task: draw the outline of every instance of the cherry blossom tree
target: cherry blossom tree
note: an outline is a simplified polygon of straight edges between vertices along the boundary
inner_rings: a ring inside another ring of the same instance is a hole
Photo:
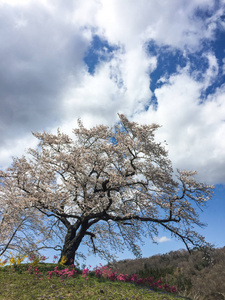
[[[213,187],[197,182],[194,178],[195,172],[178,170],[174,173],[168,154],[163,145],[155,141],[154,134],[159,126],[155,124],[149,125],[140,125],[134,122],[130,122],[124,115],[119,115],[120,122],[111,128],[102,125],[87,129],[83,126],[82,122],[78,119],[78,128],[73,130],[74,135],[73,139],[58,130],[57,134],[41,133],[32,133],[39,141],[38,149],[29,149],[26,157],[14,158],[12,165],[7,170],[0,173],[0,242],[5,250],[15,241],[19,240],[26,244],[27,249],[36,247],[41,249],[59,240],[61,244],[53,246],[61,250],[61,258],[66,256],[67,264],[74,258],[82,244],[88,245],[90,250],[104,257],[110,257],[112,251],[123,251],[125,246],[137,256],[141,253],[140,246],[144,237],[150,237],[154,241],[160,227],[168,231],[174,236],[183,241],[189,251],[194,246],[205,245],[205,239],[194,230],[196,225],[203,226],[199,219],[198,209],[202,209],[207,201],[211,198]],[[29,235],[33,234],[30,240]]]

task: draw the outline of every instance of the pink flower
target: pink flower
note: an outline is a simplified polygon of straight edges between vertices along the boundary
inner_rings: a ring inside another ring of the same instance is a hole
[[[118,280],[121,281],[126,281],[126,276],[123,274],[119,274],[117,277]]]
[[[82,277],[86,277],[89,273],[89,269],[87,268],[85,269],[83,269],[82,276]]]
[[[132,274],[131,279],[131,281],[135,283],[137,280],[138,279],[136,274]]]
[[[50,279],[51,279],[54,271],[48,271],[48,272]]]
[[[178,292],[177,291],[176,287],[172,286],[171,289],[172,292],[174,293]]]
[[[102,270],[100,269],[96,269],[94,272],[96,277],[100,278],[102,275]]]
[[[139,284],[144,284],[144,280],[142,278],[138,278],[140,279],[137,279],[136,283]]]
[[[114,281],[117,279],[117,273],[113,271],[108,277],[109,280]]]

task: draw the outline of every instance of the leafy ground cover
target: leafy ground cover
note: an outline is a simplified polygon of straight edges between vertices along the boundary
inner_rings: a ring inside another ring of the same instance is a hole
[[[67,267],[60,265],[43,263],[29,264],[19,264],[21,263],[8,266],[0,267],[0,299],[10,300],[17,299],[88,299],[92,300],[103,299],[125,299],[138,299],[167,300],[174,299],[178,300],[187,299],[179,296],[173,293],[169,293],[165,291],[157,291],[144,285],[138,285],[131,282],[126,282],[121,273],[121,280],[109,280],[106,275],[106,271],[110,274],[109,269],[96,268],[96,272],[91,272],[86,268],[82,272],[73,266]]]

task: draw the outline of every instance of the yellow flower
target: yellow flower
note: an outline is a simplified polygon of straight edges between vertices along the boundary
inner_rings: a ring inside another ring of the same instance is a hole
[[[10,265],[18,265],[28,256],[26,255],[22,257],[20,256],[13,257],[13,255],[10,251],[11,256],[10,261]]]
[[[16,261],[14,257],[11,257],[10,260],[10,265],[15,264],[16,264]]]
[[[33,260],[32,264],[33,266],[37,266],[37,265],[41,259],[42,258],[37,257]]]
[[[63,255],[62,259],[60,261],[60,265],[66,264],[65,263],[67,260],[66,256]]]
[[[1,258],[0,261],[0,266],[4,266],[7,262],[7,260],[1,261]]]

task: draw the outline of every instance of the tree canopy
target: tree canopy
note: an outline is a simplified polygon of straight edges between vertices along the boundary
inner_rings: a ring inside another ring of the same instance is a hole
[[[0,254],[6,253],[9,248],[19,251],[37,251],[41,249],[51,247],[61,251],[61,255],[66,257],[67,263],[75,257],[81,244],[85,244],[94,252],[106,258],[110,258],[111,250],[121,251],[126,247],[137,256],[141,254],[140,245],[143,237],[150,237],[154,241],[160,227],[164,228],[174,236],[183,241],[187,248],[204,245],[206,240],[195,231],[195,225],[203,226],[199,219],[198,210],[203,208],[206,202],[212,195],[212,186],[197,182],[194,178],[195,172],[178,170],[173,172],[172,164],[163,145],[155,141],[154,134],[159,125],[140,125],[134,122],[130,122],[124,115],[119,115],[120,122],[112,127],[102,125],[87,129],[78,119],[78,128],[73,130],[74,135],[73,139],[57,130],[57,134],[41,133],[32,133],[39,141],[38,149],[28,149],[28,155],[18,158],[14,158],[11,166],[5,171],[0,171]]]

